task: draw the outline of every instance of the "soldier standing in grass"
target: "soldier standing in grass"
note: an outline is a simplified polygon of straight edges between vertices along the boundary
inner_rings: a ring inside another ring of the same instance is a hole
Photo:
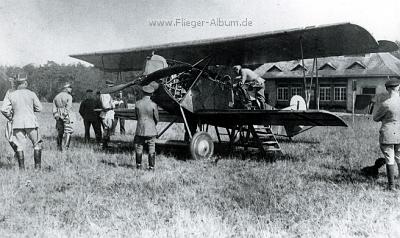
[[[36,169],[41,169],[41,150],[38,129],[38,123],[34,112],[39,112],[42,110],[42,106],[36,94],[33,92],[27,89],[27,78],[18,78],[16,79],[17,89],[9,94],[4,100],[1,110],[2,114],[12,123],[12,133],[13,141],[16,146],[16,155],[20,169],[24,169],[24,158],[23,143],[26,137],[27,136],[32,142],[34,149],[34,164]]]
[[[71,138],[73,131],[74,116],[72,110],[72,98],[71,91],[72,93],[72,88],[70,83],[66,83],[63,87],[61,93],[57,94],[53,101],[53,110],[52,108],[53,115],[56,120],[56,128],[58,132],[57,139],[57,147],[59,151],[62,151],[62,145],[63,135],[66,134],[65,148],[68,149],[70,145]]]
[[[110,138],[112,131],[112,127],[114,119],[114,114],[115,114],[113,109],[115,108],[114,102],[110,94],[106,93],[108,94],[100,94],[100,98],[102,109],[100,116],[102,120],[103,130],[103,142],[102,147],[103,149],[107,149]],[[114,82],[107,80],[106,83],[107,86],[110,87],[114,86]]]
[[[139,170],[142,166],[142,160],[143,148],[144,144],[148,144],[148,148],[149,152],[148,160],[149,170],[153,170],[155,165],[155,141],[157,134],[156,124],[158,123],[159,119],[158,109],[156,104],[150,98],[155,89],[151,86],[146,84],[142,89],[144,96],[141,100],[137,101],[135,105],[135,111],[137,120],[137,124],[135,136],[134,141],[136,153],[136,166]]]
[[[99,113],[94,110],[101,107],[101,103],[93,97],[93,90],[89,89],[87,90],[86,91],[86,97],[84,101],[83,100],[80,106],[79,111],[79,112],[82,117],[84,122],[85,132],[85,142],[89,142],[90,138],[90,127],[92,126],[95,133],[96,140],[97,142],[101,142],[102,133],[101,130],[101,123],[99,120]]]
[[[380,130],[380,134],[379,138],[380,146],[382,152],[386,160],[387,175],[388,181],[388,190],[395,190],[394,181],[394,167],[396,162],[399,167],[400,165],[400,102],[399,89],[400,81],[397,79],[389,79],[385,84],[387,90],[389,95],[388,99],[383,102],[375,109],[373,113],[373,117],[374,121],[381,121],[382,123]]]

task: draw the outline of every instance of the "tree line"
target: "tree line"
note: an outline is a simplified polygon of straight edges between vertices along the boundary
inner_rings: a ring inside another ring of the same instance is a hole
[[[0,100],[2,100],[6,92],[11,86],[11,84],[8,80],[9,77],[15,77],[19,74],[23,77],[28,76],[28,88],[36,93],[41,101],[47,102],[51,102],[55,96],[62,88],[64,84],[68,82],[72,84],[74,101],[79,102],[85,98],[86,89],[91,89],[96,92],[105,87],[106,80],[111,80],[118,84],[133,80],[138,74],[138,72],[125,72],[118,75],[117,73],[107,73],[91,66],[86,66],[80,63],[76,64],[58,64],[52,61],[48,61],[46,64],[37,66],[32,64],[29,64],[22,67],[10,66],[0,66]],[[124,94],[133,93],[128,90],[124,90]]]

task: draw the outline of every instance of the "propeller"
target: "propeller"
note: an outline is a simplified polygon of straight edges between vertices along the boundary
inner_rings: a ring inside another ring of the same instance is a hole
[[[184,64],[186,65],[177,65],[161,69],[151,73],[150,74],[141,76],[127,83],[114,86],[102,89],[99,93],[106,94],[110,94],[115,92],[120,91],[126,88],[137,84],[140,85],[146,85],[150,83],[152,81],[158,81],[162,78],[175,74],[177,74],[183,72],[192,68],[192,66],[188,65]]]
[[[127,83],[114,86],[105,88],[100,91],[101,94],[109,94],[120,91],[135,84],[136,84],[137,81],[140,80],[140,76],[138,79],[135,79],[130,82]]]

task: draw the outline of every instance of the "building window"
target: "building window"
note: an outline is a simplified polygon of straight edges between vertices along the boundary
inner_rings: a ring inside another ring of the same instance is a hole
[[[277,100],[280,101],[287,101],[288,99],[288,87],[278,87],[277,90]]]
[[[362,88],[362,94],[367,95],[375,95],[376,93],[376,88],[372,87],[364,87],[366,88]]]
[[[347,88],[345,87],[335,87],[334,90],[334,100],[337,101],[346,101],[346,94]]]
[[[331,87],[320,87],[319,92],[320,90],[320,101],[330,101],[331,99]]]
[[[291,87],[291,96],[294,97],[292,96],[297,95],[302,96],[302,94],[303,88],[301,87]]]

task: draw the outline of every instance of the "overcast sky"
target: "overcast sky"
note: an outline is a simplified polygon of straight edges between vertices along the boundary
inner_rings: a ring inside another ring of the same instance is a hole
[[[348,22],[358,24],[370,31],[375,39],[400,40],[400,0],[252,0],[225,1],[219,0],[199,0],[193,1],[179,0],[29,0],[0,0],[0,65],[17,65],[22,66],[29,63],[42,64],[50,60],[60,63],[75,63],[79,61],[69,57],[69,54],[125,48],[148,45],[235,35],[240,34],[269,31],[333,23]],[[216,19],[251,22],[251,26],[241,27],[230,26],[218,27],[209,24]],[[153,20],[170,20],[178,26],[149,26]],[[180,22],[203,21],[210,23],[195,27],[189,25],[184,27]]]

